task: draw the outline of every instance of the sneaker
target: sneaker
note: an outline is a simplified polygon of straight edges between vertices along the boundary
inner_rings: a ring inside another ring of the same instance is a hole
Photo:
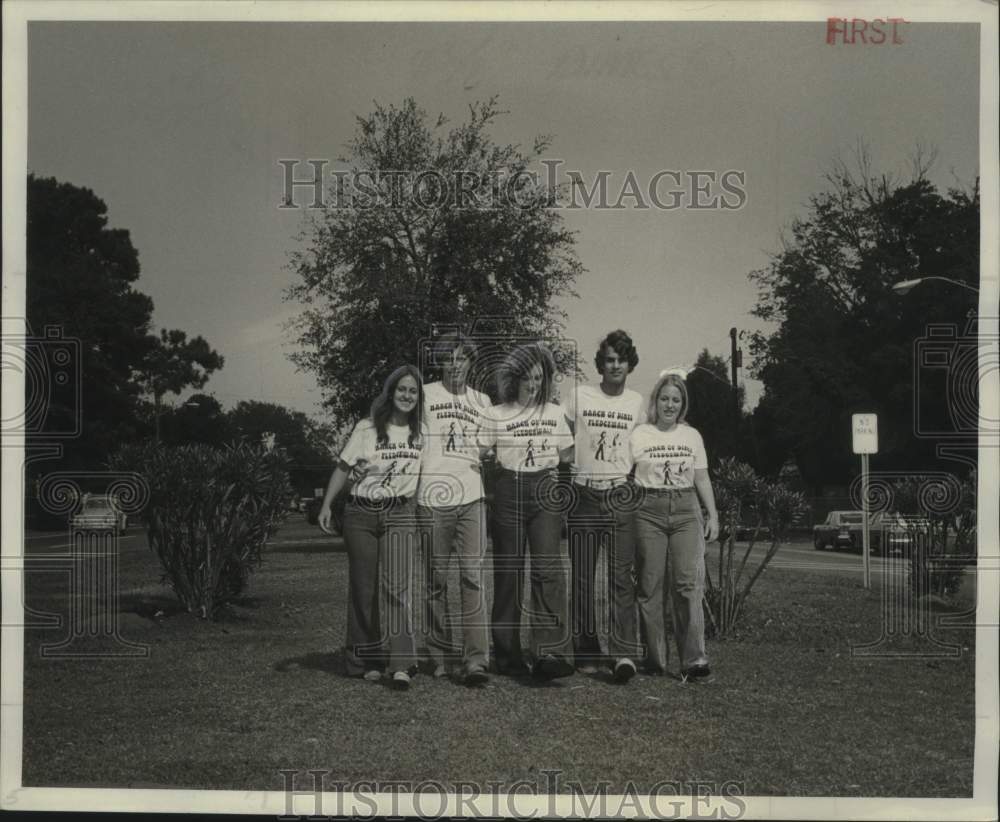
[[[433,674],[434,679],[440,679],[444,678],[448,676],[448,672],[447,668],[444,664],[440,664],[435,667]]]
[[[382,672],[376,669],[369,669],[363,674],[363,679],[370,682],[375,682],[379,681],[382,677]]]
[[[629,658],[621,658],[616,661],[613,672],[614,681],[622,684],[626,683],[636,674],[637,670],[635,665]]]
[[[391,685],[394,689],[401,690],[407,690],[410,686],[411,682],[411,678],[406,671],[399,670],[392,673]]]
[[[484,684],[489,681],[489,676],[484,666],[480,665],[472,665],[467,671],[464,678],[464,684],[468,686],[479,686]]]
[[[551,654],[546,654],[534,662],[531,668],[531,674],[536,680],[546,681],[557,678],[567,677],[573,674],[574,668],[570,663],[563,659],[558,658]]]
[[[506,664],[494,663],[496,674],[515,678],[529,675],[531,671],[529,667],[522,662],[516,662]]]
[[[702,665],[696,665],[681,672],[682,682],[691,682],[697,684],[706,684],[715,680],[708,665],[703,663]]]

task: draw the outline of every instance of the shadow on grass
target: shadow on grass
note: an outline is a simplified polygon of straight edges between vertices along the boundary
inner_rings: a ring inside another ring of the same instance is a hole
[[[330,673],[347,678],[348,676],[343,651],[339,649],[329,653],[314,652],[303,655],[280,660],[273,665],[273,670],[284,673],[295,671],[303,668]]]
[[[308,540],[271,543],[267,545],[266,552],[270,554],[312,554],[335,553],[346,553],[345,542],[341,538],[320,540],[313,538]]]
[[[187,613],[186,609],[180,601],[170,593],[165,593],[159,594],[144,593],[128,594],[122,594],[120,598],[120,610],[124,613],[131,613],[150,620],[174,616],[178,614]]]

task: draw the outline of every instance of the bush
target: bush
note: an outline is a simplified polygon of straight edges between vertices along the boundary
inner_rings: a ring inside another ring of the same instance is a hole
[[[706,584],[704,604],[708,634],[722,637],[732,632],[742,615],[752,587],[774,556],[796,520],[802,517],[808,507],[803,493],[791,492],[782,482],[761,480],[748,465],[730,458],[720,461],[712,478],[720,524],[720,551],[717,573],[714,579],[706,557]],[[764,556],[741,587],[740,583],[747,568],[750,555],[758,539],[765,534],[771,543]],[[749,523],[750,539],[737,566],[735,562],[737,533],[742,523]]]
[[[952,475],[914,475],[894,483],[893,500],[897,510],[910,515],[906,520],[913,542],[909,572],[909,584],[917,597],[929,594],[948,597],[956,594],[962,581],[964,565],[976,558],[977,471],[973,470],[963,481]]]
[[[253,568],[261,562],[265,542],[287,515],[287,502],[292,493],[287,473],[287,459],[283,452],[243,443],[218,449],[200,443],[175,447],[153,444],[126,447],[113,458],[111,467],[143,474],[150,487],[150,499],[140,515],[146,526],[150,547],[156,552],[167,580],[187,610],[204,617],[213,617],[217,608],[244,593]]]

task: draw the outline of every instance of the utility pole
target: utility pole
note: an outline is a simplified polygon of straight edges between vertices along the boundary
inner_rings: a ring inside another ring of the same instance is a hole
[[[737,346],[738,330],[734,327],[730,329],[731,345],[731,386],[737,431],[739,425],[741,414],[738,386],[738,369],[741,365],[741,351]]]

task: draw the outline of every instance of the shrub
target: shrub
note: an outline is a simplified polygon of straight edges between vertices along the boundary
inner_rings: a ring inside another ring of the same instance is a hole
[[[287,502],[291,494],[285,453],[243,443],[217,449],[200,443],[175,447],[153,444],[125,447],[113,458],[111,467],[135,471],[145,476],[150,488],[150,499],[140,516],[145,522],[150,547],[157,553],[167,581],[188,611],[211,618],[219,606],[243,594],[253,568],[261,562],[264,543],[287,515]]]
[[[927,594],[950,596],[956,595],[962,580],[962,568],[970,560],[975,561],[977,551],[976,530],[977,508],[977,473],[974,469],[964,480],[948,475],[913,475],[895,483],[893,489],[894,504],[899,511],[911,515],[906,521],[913,541],[909,573],[909,586],[918,597]]]
[[[743,614],[745,605],[753,586],[773,558],[794,522],[805,513],[807,506],[806,498],[802,493],[789,491],[782,482],[761,480],[746,463],[730,458],[719,461],[713,477],[713,485],[720,522],[720,549],[717,573],[714,579],[706,556],[706,586],[704,600],[707,627],[710,634],[721,637],[730,634]],[[748,559],[761,534],[767,534],[771,544],[754,570],[748,571]],[[750,523],[750,538],[739,562],[735,563],[737,530],[742,523]],[[748,575],[744,585],[740,584],[746,571]]]

